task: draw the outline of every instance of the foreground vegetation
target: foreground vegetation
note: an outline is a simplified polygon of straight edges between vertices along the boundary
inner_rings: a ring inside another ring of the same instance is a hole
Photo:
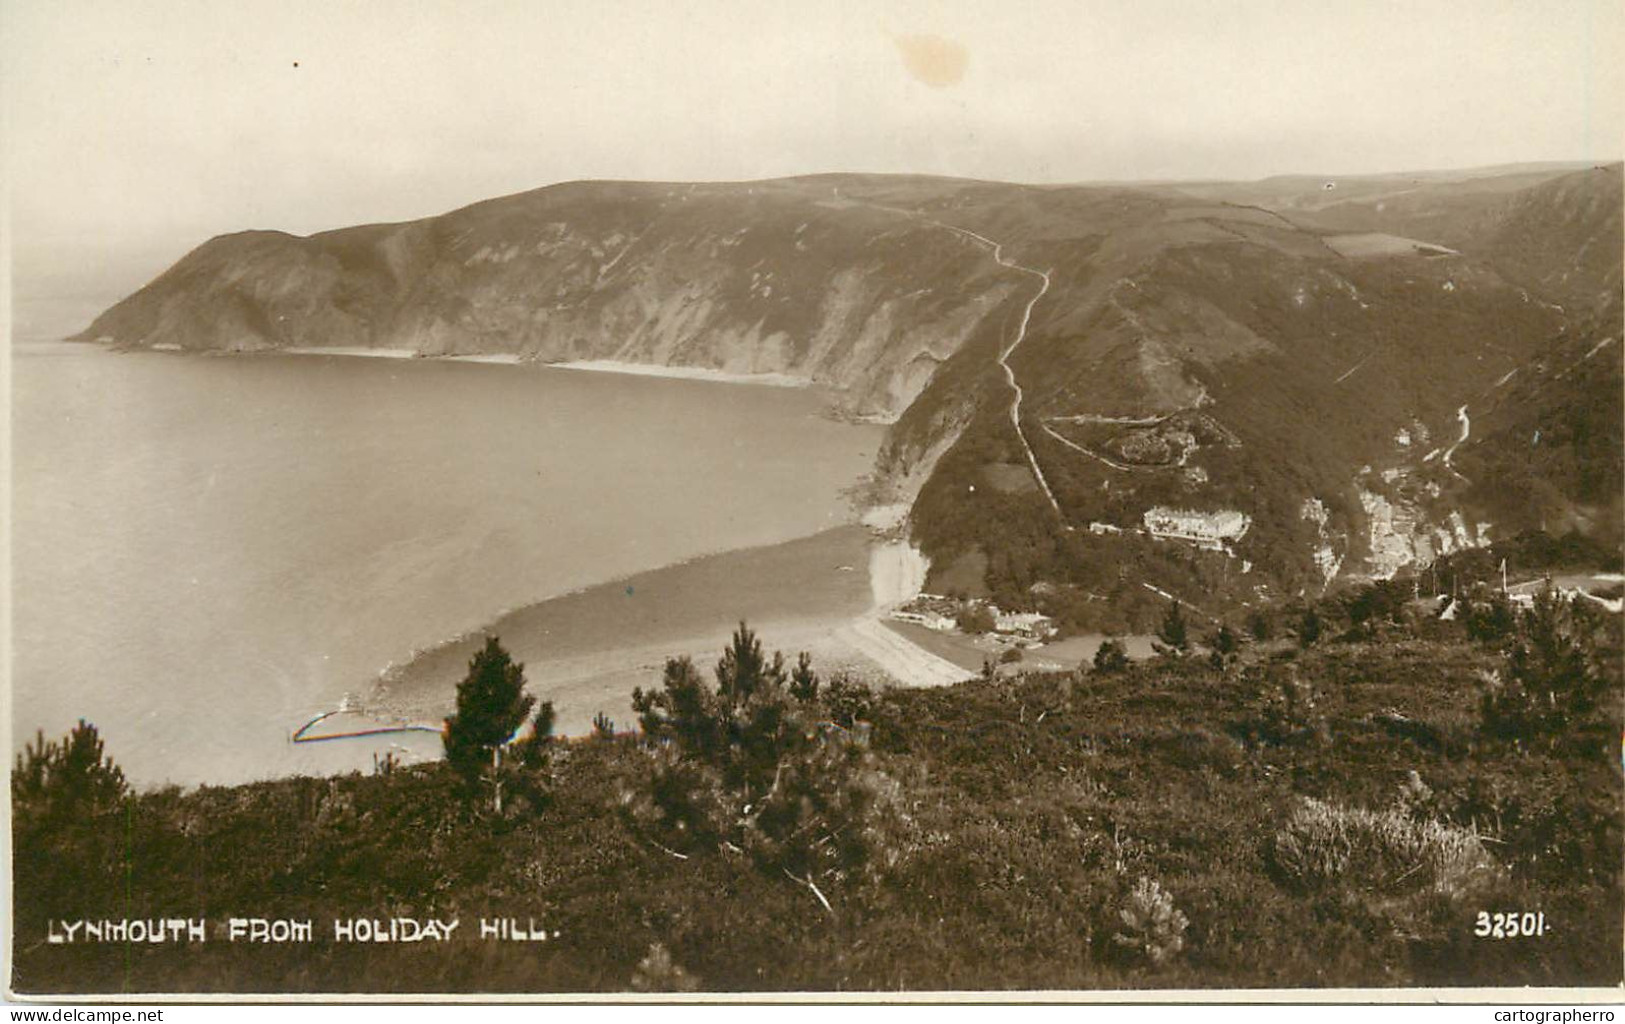
[[[947,689],[876,693],[769,655],[743,626],[711,674],[673,659],[657,689],[637,694],[640,732],[552,741],[546,706],[507,743],[532,707],[512,685],[520,673],[494,642],[471,663],[453,759],[338,778],[129,794],[91,729],[29,750],[13,779],[17,991],[475,991],[1032,989],[1448,985],[1616,985],[1622,980],[1619,621],[1547,597],[1521,616],[1488,601],[1443,624],[1374,587],[1266,639],[1166,643],[1161,657],[1133,666],[1111,655],[1075,672],[988,678]],[[51,920],[202,917],[215,929],[233,915],[314,920],[312,943],[49,943]],[[461,919],[454,941],[386,944],[330,941],[332,919]],[[1480,937],[1480,913],[1543,913],[1541,936]],[[548,941],[479,940],[481,917],[539,925]]]

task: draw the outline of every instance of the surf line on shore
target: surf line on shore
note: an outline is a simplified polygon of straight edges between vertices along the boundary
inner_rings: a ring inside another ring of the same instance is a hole
[[[472,363],[558,370],[585,371],[714,383],[739,384],[786,388],[810,388],[817,383],[809,377],[779,372],[732,371],[708,367],[674,365],[603,359],[548,362],[512,353],[429,353],[411,349],[356,346],[292,346],[244,354],[368,358],[429,362]],[[155,345],[154,351],[177,351],[179,347],[165,348]]]

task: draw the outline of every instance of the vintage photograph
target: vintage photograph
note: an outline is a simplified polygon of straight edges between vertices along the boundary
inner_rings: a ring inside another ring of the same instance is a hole
[[[1625,481],[1622,316],[1625,8],[1614,0],[1021,0],[634,3],[575,0],[12,0],[0,6],[7,418],[8,998],[484,997],[661,999],[1118,998],[1147,993],[1327,1000],[1492,990],[1501,1002],[1605,999],[1625,982]]]

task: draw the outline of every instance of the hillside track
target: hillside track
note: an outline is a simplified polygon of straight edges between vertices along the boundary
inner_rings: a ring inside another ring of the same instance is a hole
[[[1000,265],[1038,278],[1041,286],[1025,305],[1016,334],[1009,344],[1003,347],[997,360],[1013,393],[1010,412],[1012,426],[1034,476],[1056,516],[1064,521],[1064,515],[1027,439],[1020,416],[1024,393],[1009,362],[1010,357],[1027,337],[1033,310],[1052,285],[1050,272],[1017,263],[1003,254],[1003,245],[977,233],[948,224],[940,225],[991,250],[994,260]]]
[[[1012,392],[1010,418],[1013,429],[1034,478],[1056,516],[1068,530],[1072,530],[1041,468],[1022,425],[1021,414],[1024,392],[1008,360],[1026,339],[1034,309],[1051,287],[1051,272],[1018,263],[1004,254],[1004,243],[998,242],[972,230],[938,220],[904,208],[872,204],[874,208],[898,214],[954,233],[988,250],[996,263],[1003,267],[1037,278],[1040,286],[1025,304],[1017,331],[1009,343],[1001,348],[997,361]]]

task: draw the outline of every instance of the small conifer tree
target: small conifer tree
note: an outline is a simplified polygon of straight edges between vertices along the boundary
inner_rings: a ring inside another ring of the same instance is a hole
[[[1175,657],[1182,656],[1188,652],[1190,644],[1189,631],[1180,603],[1176,600],[1171,602],[1158,630],[1158,638],[1160,642],[1157,647],[1158,653]]]
[[[513,661],[496,637],[488,635],[484,647],[470,660],[467,673],[457,688],[457,711],[447,718],[443,733],[443,743],[447,760],[472,788],[477,787],[482,779],[488,780],[493,788],[494,807],[501,812],[501,788],[497,777],[503,750],[512,742],[535,702],[535,698],[525,693],[523,666]],[[551,705],[544,705],[548,718],[547,727],[551,732]]]
[[[1129,662],[1125,648],[1119,640],[1108,638],[1099,645],[1093,659],[1094,671],[1105,674],[1119,672],[1127,669]]]

